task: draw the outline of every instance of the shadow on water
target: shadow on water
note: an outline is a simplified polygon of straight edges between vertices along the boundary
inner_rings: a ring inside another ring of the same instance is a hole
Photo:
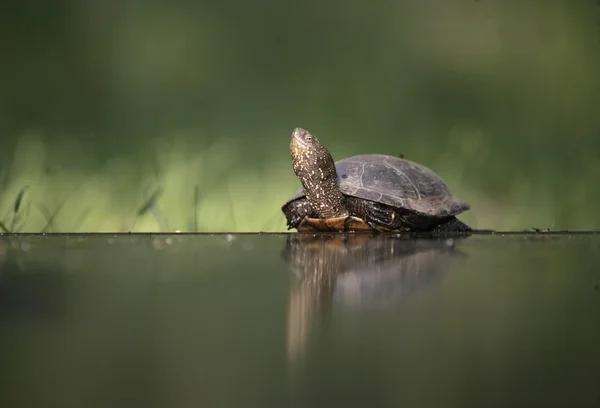
[[[64,300],[64,275],[58,270],[44,267],[44,265],[39,265],[30,269],[31,273],[23,274],[18,265],[11,262],[4,264],[0,270],[0,319],[13,319],[19,321],[27,321],[31,319],[41,320],[60,319],[66,307]]]
[[[598,388],[600,352],[600,234],[503,234],[413,239],[398,235],[222,234],[172,235],[102,234],[98,235],[0,235],[0,385],[0,407],[75,406],[98,407],[165,406],[274,407],[389,406],[446,407],[489,406],[599,406],[600,396]]]

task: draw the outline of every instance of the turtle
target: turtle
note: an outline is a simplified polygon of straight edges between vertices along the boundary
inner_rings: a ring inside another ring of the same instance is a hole
[[[471,228],[455,217],[459,214],[470,209],[470,205],[452,194],[446,183],[430,169],[422,165],[400,157],[381,154],[364,154],[351,157],[335,162],[329,152],[313,134],[302,128],[296,128],[291,135],[290,150],[294,172],[303,185],[281,208],[286,217],[288,230],[295,228],[300,232],[331,231],[390,231],[413,232],[470,232]]]

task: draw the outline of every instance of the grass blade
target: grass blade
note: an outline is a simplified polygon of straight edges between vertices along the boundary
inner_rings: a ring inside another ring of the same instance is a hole
[[[198,222],[197,217],[198,208],[201,196],[200,190],[200,186],[196,185],[194,188],[194,232],[198,232],[199,230]]]
[[[20,191],[17,196],[15,200],[13,208],[13,212],[14,214],[18,213],[21,206],[24,195],[26,191],[29,187],[29,185],[25,185]]]
[[[137,216],[140,217],[144,215],[151,209],[155,206],[157,201],[163,193],[163,189],[159,186],[156,191],[148,198],[145,203],[141,206],[140,207],[137,212]]]
[[[28,189],[30,185],[26,185],[18,192],[17,196],[13,205],[13,214],[11,224],[11,231],[14,231],[16,223],[18,222],[19,214],[25,193]]]
[[[59,214],[67,200],[67,198],[60,203],[52,213],[44,206],[40,205],[39,204],[38,208],[42,213],[46,219],[46,224],[41,231],[43,233],[47,232],[50,230],[55,231],[53,223],[55,218]]]
[[[160,186],[154,192],[138,209],[136,213],[136,217],[133,222],[131,226],[129,231],[133,231],[138,219],[145,215],[148,211],[153,209],[156,205],[158,200],[163,194],[163,190]],[[155,219],[156,217],[156,213],[154,213]],[[157,219],[160,225],[160,220]]]
[[[79,227],[87,217],[89,215],[90,211],[91,210],[87,209],[86,210],[82,212],[74,222],[73,224],[74,226],[74,230],[78,230],[79,228]]]

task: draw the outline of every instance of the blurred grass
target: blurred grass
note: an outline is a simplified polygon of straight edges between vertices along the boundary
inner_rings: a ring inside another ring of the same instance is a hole
[[[473,208],[460,218],[475,227],[519,230],[533,227],[559,229],[600,229],[600,186],[600,7],[593,2],[558,0],[552,2],[444,1],[433,6],[414,0],[381,3],[376,8],[359,2],[297,3],[284,4],[271,0],[231,5],[183,1],[176,7],[166,2],[108,8],[97,2],[58,2],[46,10],[13,3],[13,13],[4,14],[6,35],[19,46],[6,48],[0,98],[0,220],[2,229],[25,231],[281,231],[286,227],[280,206],[300,186],[291,169],[288,148],[289,133],[299,125],[320,136],[336,160],[360,153],[402,154],[433,169]],[[27,185],[17,218],[14,210],[15,200]]]
[[[22,139],[16,150],[14,162],[0,198],[0,212],[3,216],[1,228],[15,232],[26,232],[205,231],[285,231],[285,220],[279,208],[300,186],[292,170],[286,143],[282,143],[278,156],[256,167],[240,166],[239,155],[244,153],[234,150],[235,142],[223,138],[203,150],[193,144],[189,137],[186,142],[166,144],[162,138],[151,149],[147,147],[134,158],[114,157],[101,168],[84,170],[51,165],[60,161],[61,152],[56,158],[49,156],[41,138],[28,135]],[[600,175],[600,165],[590,164],[590,173],[578,179],[564,178],[557,172],[552,175],[557,178],[512,177],[507,190],[498,191],[492,186],[481,184],[469,185],[473,176],[466,173],[475,150],[487,149],[476,142],[478,131],[469,127],[454,130],[452,137],[466,140],[466,153],[457,153],[464,161],[457,160],[452,151],[447,151],[424,164],[432,168],[448,182],[454,192],[472,205],[472,209],[460,217],[474,227],[519,230],[535,227],[557,229],[592,229],[600,227],[600,217],[596,210],[596,181]],[[490,159],[482,164],[483,181],[494,168]],[[407,159],[416,160],[406,149]],[[282,140],[287,141],[288,135],[282,135]],[[498,167],[498,171],[512,172]],[[452,143],[460,149],[461,143]],[[86,161],[85,155],[78,160]]]
[[[140,154],[140,159],[131,161],[115,157],[99,170],[75,171],[68,168],[56,168],[50,172],[44,170],[53,163],[53,159],[47,156],[41,139],[27,136],[18,145],[13,167],[0,199],[0,214],[5,214],[3,225],[8,226],[13,216],[14,196],[22,196],[24,184],[29,186],[26,202],[31,209],[18,228],[5,227],[12,232],[79,232],[90,231],[103,232],[126,231],[273,231],[282,230],[285,223],[279,207],[295,189],[293,173],[280,177],[288,155],[284,151],[283,160],[272,162],[262,170],[241,168],[236,162],[236,153],[228,148],[230,141],[220,140],[198,155],[189,145],[176,145],[166,146],[159,140],[151,157]],[[18,152],[27,152],[24,156]]]

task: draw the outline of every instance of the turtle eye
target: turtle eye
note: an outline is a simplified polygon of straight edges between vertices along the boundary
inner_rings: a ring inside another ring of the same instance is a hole
[[[306,135],[305,138],[306,141],[312,141],[312,136],[308,135]]]

